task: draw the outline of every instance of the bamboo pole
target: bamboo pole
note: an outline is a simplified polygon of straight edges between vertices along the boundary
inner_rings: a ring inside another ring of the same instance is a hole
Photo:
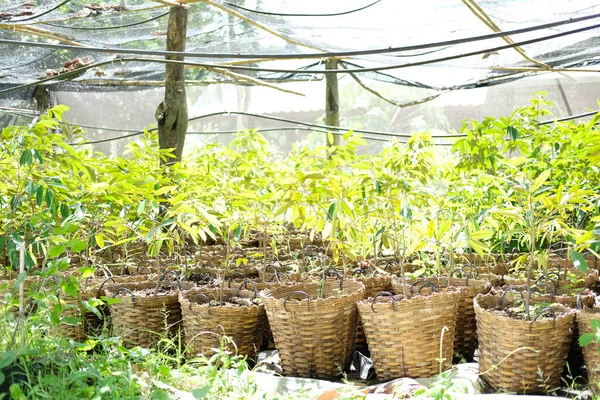
[[[326,74],[326,91],[325,114],[325,125],[329,126],[340,127],[339,106],[339,99],[338,78],[338,74]],[[329,70],[337,69],[338,61],[335,59],[327,59],[325,63],[325,68]],[[341,139],[339,135],[333,135],[333,145],[338,146]]]
[[[497,33],[502,31],[499,27],[475,1],[476,0],[462,0],[469,10],[487,26],[493,31]],[[550,66],[542,62],[536,60],[528,56],[522,48],[517,46],[513,48],[518,53],[524,58],[532,63],[544,68],[551,68]],[[508,44],[514,44],[515,42],[508,36],[506,35],[501,38]]]
[[[183,64],[174,64],[168,63],[165,68],[165,97],[158,107],[155,115],[158,122],[159,143],[160,149],[174,149],[174,159],[161,160],[161,164],[172,164],[181,160],[188,123],[187,101],[185,87],[185,70]],[[185,51],[188,14],[188,9],[183,7],[171,7],[168,25],[166,51]],[[171,56],[167,55],[165,59],[183,61],[185,56]]]
[[[25,242],[23,242],[20,249],[19,254],[19,279],[21,279],[21,282],[19,286],[19,318],[20,336],[20,340],[21,348],[24,348],[25,344],[25,331],[24,327],[25,315],[25,310],[24,287],[25,283],[23,278],[22,278],[25,273]]]

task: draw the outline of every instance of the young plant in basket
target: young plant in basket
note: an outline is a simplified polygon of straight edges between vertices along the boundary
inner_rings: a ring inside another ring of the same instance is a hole
[[[546,261],[542,255],[546,253],[540,249],[541,243],[548,243],[552,237],[561,236],[565,237],[570,233],[577,236],[576,232],[565,223],[565,217],[574,205],[585,203],[588,191],[582,190],[575,186],[568,188],[562,187],[554,188],[547,185],[547,181],[551,174],[551,170],[545,170],[534,179],[529,179],[525,177],[512,181],[507,181],[509,187],[505,192],[505,207],[495,207],[489,210],[490,214],[509,218],[511,229],[505,233],[507,237],[515,236],[523,246],[529,249],[526,259],[527,265],[527,295],[525,299],[524,312],[526,320],[531,320],[530,306],[533,282],[532,278],[536,264],[545,265]],[[580,271],[587,272],[587,265],[584,261],[577,264]],[[580,258],[581,254],[573,250],[570,257]]]
[[[501,207],[494,207],[489,210],[490,215],[501,220],[501,224],[509,227],[505,236],[517,238],[521,246],[528,248],[527,263],[527,285],[525,295],[516,287],[517,299],[522,298],[522,304],[509,298],[506,290],[502,295],[479,295],[473,300],[476,314],[480,370],[485,380],[497,390],[508,392],[538,392],[559,387],[571,340],[574,320],[574,311],[559,304],[543,304],[532,296],[534,288],[534,267],[542,264],[540,259],[543,253],[540,249],[549,231],[559,229],[563,232],[570,231],[564,222],[566,211],[575,204],[583,200],[582,194],[575,189],[554,188],[545,184],[551,172],[547,169],[532,179],[522,176],[506,182],[506,187],[498,187],[503,191],[505,204]],[[538,340],[543,334],[544,340]]]

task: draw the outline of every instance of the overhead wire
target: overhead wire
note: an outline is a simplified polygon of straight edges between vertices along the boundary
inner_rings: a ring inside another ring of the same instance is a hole
[[[70,2],[72,0],[65,0],[53,7],[39,14],[16,20],[12,20],[9,22],[20,22],[29,21],[35,19],[36,19],[50,13],[55,10],[66,4]]]
[[[359,8],[354,9],[342,12],[332,13],[313,14],[307,13],[280,13],[263,11],[261,10],[251,9],[231,3],[227,2],[223,3],[226,5],[249,12],[264,15],[276,16],[293,17],[327,17],[347,15],[353,13],[364,10],[382,1],[383,0],[377,0],[373,2]]]
[[[148,58],[117,58],[81,67],[69,72],[61,74],[57,76],[44,79],[2,90],[0,90],[0,94],[56,80],[64,80],[69,77],[80,74],[86,70],[109,64],[116,62],[126,63],[127,62],[140,62],[164,64],[176,64],[188,66],[193,66],[201,68],[214,68],[236,71],[251,71],[266,72],[311,74],[315,75],[324,74],[356,73],[382,71],[406,68],[431,64],[459,59],[487,53],[540,42],[586,31],[594,29],[600,28],[600,24],[593,25],[559,33],[504,45],[465,53],[409,63],[354,69],[339,70],[335,69],[314,71],[293,69],[283,69],[263,67],[253,67],[249,66],[206,63],[200,63],[185,61],[172,60]],[[540,69],[539,72],[552,72],[552,69]]]
[[[352,131],[357,133],[382,136],[394,138],[410,138],[412,134],[405,134],[381,131],[360,129],[354,129],[346,127],[338,127],[312,123],[289,119],[259,114],[236,111],[223,111],[205,114],[189,118],[188,122],[211,117],[220,116],[227,116],[240,115],[281,122],[300,125],[321,130],[335,134],[340,134],[340,132],[345,132]],[[147,132],[152,132],[158,130],[158,128],[150,128],[144,130],[136,131],[120,136],[79,143],[74,144],[94,144],[124,139],[141,135]],[[458,135],[430,135],[434,139],[453,139],[467,136],[459,133]],[[74,125],[78,125],[76,122]]]
[[[561,122],[568,121],[576,119],[583,118],[595,115],[599,113],[600,113],[600,110],[594,110],[596,111],[592,111],[583,113],[560,118],[552,120],[544,121],[537,124],[540,125],[545,125],[552,124],[557,122]]]
[[[145,20],[127,24],[116,26],[102,27],[82,27],[63,25],[51,23],[43,23],[41,24],[63,29],[76,30],[91,30],[95,31],[102,30],[107,30],[120,29],[145,24],[164,17],[170,14],[167,12]]]
[[[129,49],[98,47],[91,46],[83,48],[79,46],[4,39],[0,39],[0,44],[8,44],[33,47],[43,47],[91,52],[98,52],[112,54],[171,56],[182,55],[189,58],[243,59],[266,58],[271,60],[290,59],[316,59],[336,57],[342,58],[347,57],[383,54],[388,54],[407,51],[427,49],[436,47],[449,46],[487,40],[509,35],[513,35],[535,31],[600,18],[600,13],[564,20],[507,31],[496,32],[488,34],[442,41],[397,47],[391,47],[367,50],[309,53],[279,54],[256,54],[222,53],[183,52],[154,50]]]

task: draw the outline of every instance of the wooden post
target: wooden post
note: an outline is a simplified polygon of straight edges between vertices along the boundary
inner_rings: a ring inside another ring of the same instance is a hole
[[[36,109],[39,114],[43,113],[51,107],[50,92],[47,85],[43,85],[36,86],[33,94],[36,104]]]
[[[326,94],[325,117],[325,125],[338,127],[340,126],[339,107],[338,74],[326,74],[325,78],[326,82]],[[338,62],[334,59],[327,59],[325,64],[326,70],[336,70]],[[338,135],[334,135],[334,145],[339,145],[341,142],[341,137]]]
[[[175,158],[160,162],[164,164],[171,164],[181,161],[188,121],[187,99],[185,89],[184,65],[166,64],[165,97],[158,107],[155,115],[158,122],[159,145],[161,149],[174,149]],[[172,7],[170,11],[168,26],[166,47],[166,51],[185,51],[188,9],[183,7]],[[165,59],[183,61],[185,56],[167,56]]]

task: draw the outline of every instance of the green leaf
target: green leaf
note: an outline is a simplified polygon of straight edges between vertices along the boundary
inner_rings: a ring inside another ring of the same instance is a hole
[[[20,166],[24,166],[26,165],[31,167],[33,162],[32,151],[30,150],[26,150],[21,154],[19,162]]]
[[[42,164],[43,162],[43,158],[41,154],[38,150],[34,149],[33,152],[33,156],[38,162],[38,163]]]
[[[595,338],[595,333],[584,333],[586,334],[582,334],[579,338],[579,345],[582,347],[586,346],[592,343],[592,342]]]
[[[327,136],[328,142],[330,146],[334,145],[335,141],[334,139],[334,135],[330,132],[327,132]]]
[[[118,298],[113,298],[102,296],[101,295],[101,300],[105,302],[108,305],[120,304],[122,301],[122,299]]]
[[[94,269],[90,267],[83,267],[78,270],[81,275],[82,280],[83,279],[86,279],[92,277],[94,274]]]
[[[572,260],[575,267],[580,271],[584,273],[586,273],[588,270],[587,262],[584,256],[580,253],[574,250],[570,250],[570,256]]]
[[[243,229],[241,224],[239,224],[236,228],[234,232],[234,238],[237,242],[238,241],[240,240]]]
[[[51,258],[57,257],[64,253],[66,250],[66,246],[62,245],[58,245],[51,247],[48,254],[48,257]]]
[[[207,385],[203,387],[198,389],[193,389],[192,391],[192,395],[193,395],[195,399],[203,399],[207,396],[209,392],[211,387],[210,385]]]
[[[63,318],[62,317],[62,322],[69,325],[77,325],[81,324],[81,319],[80,317],[72,316],[67,316]]]
[[[14,383],[10,385],[9,390],[11,397],[9,398],[16,400],[26,400],[26,397],[23,392],[19,385],[15,383]]]
[[[144,199],[139,205],[137,211],[137,215],[139,216],[143,214],[145,210],[146,206],[146,202]]]
[[[98,247],[103,248],[105,247],[105,243],[104,238],[101,234],[95,234],[94,237],[95,241],[98,246]]]
[[[158,196],[169,192],[177,188],[177,186],[165,186],[155,191],[155,195]]]
[[[83,307],[87,310],[91,312],[95,315],[100,319],[104,318],[102,316],[102,315],[98,309],[90,304],[89,301],[85,300],[83,300],[82,303]]]
[[[531,192],[535,192],[546,182],[549,177],[551,173],[550,169],[544,171],[536,178],[532,184],[531,188]]]
[[[70,212],[68,206],[65,204],[61,204],[60,207],[60,211],[61,215],[63,218],[67,218],[70,214]]]
[[[151,399],[149,400],[172,400],[173,398],[165,391],[161,389],[155,389],[151,394],[149,398]]]
[[[331,221],[333,218],[334,214],[337,204],[336,202],[333,202],[330,206],[327,212],[327,220]]]
[[[512,141],[516,141],[519,136],[519,132],[518,129],[512,126],[508,126],[506,129],[507,133],[509,134]]]
[[[87,244],[83,241],[76,239],[71,239],[67,244],[68,247],[74,252],[80,252],[86,248]]]
[[[10,365],[16,360],[17,356],[17,352],[13,350],[14,351],[8,351],[2,354],[1,358],[0,359],[0,370]]]
[[[36,202],[39,207],[41,205],[43,201],[44,189],[42,186],[39,186],[36,192]]]
[[[49,207],[53,207],[54,203],[54,194],[49,188],[47,191],[46,189],[45,197],[46,205]]]

